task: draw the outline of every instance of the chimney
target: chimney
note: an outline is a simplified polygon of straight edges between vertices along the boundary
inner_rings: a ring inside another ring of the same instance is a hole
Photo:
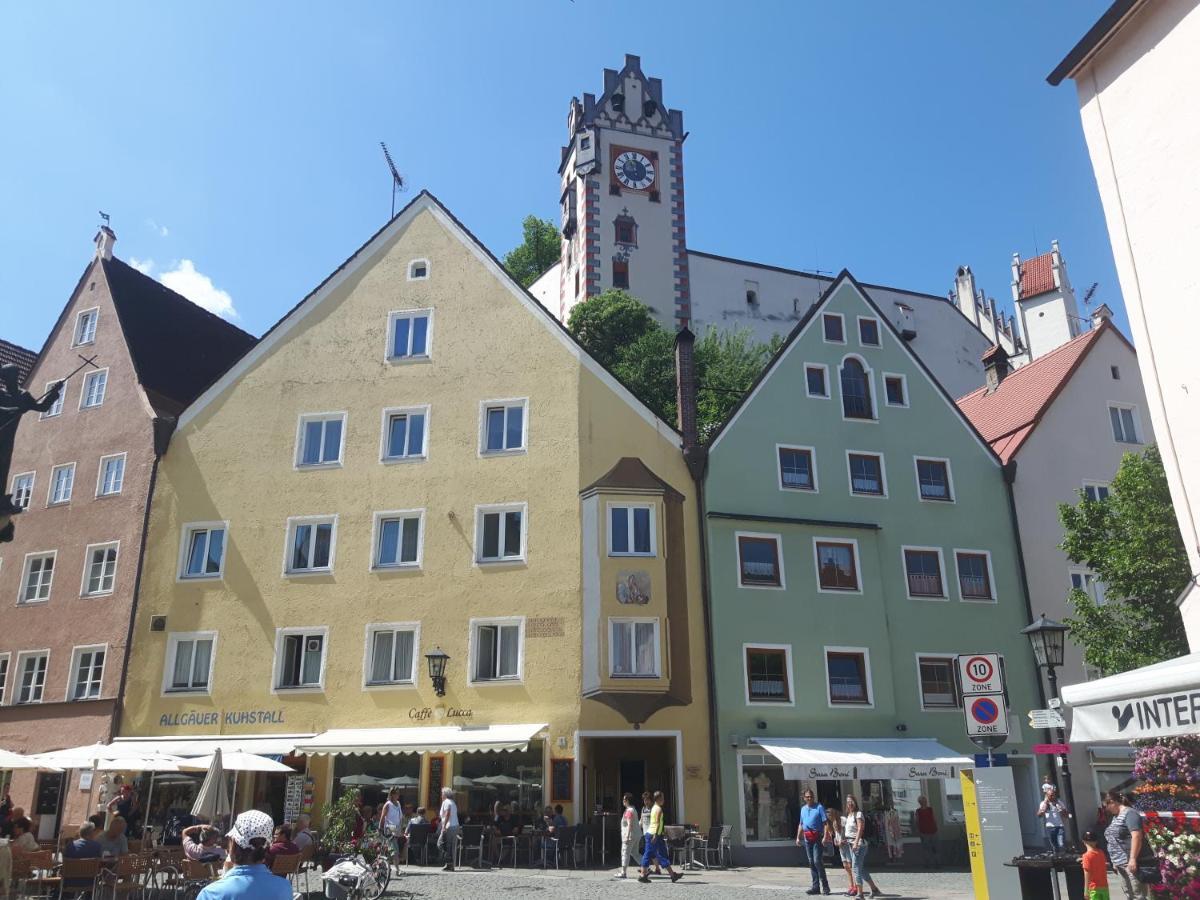
[[[995,391],[1011,371],[1008,354],[998,342],[984,353],[981,359],[985,370],[986,388],[986,393],[990,394]]]
[[[1104,302],[1091,313],[1091,321],[1094,328],[1098,329],[1106,322],[1111,321],[1113,313],[1111,309]]]
[[[677,426],[683,437],[683,450],[685,461],[694,478],[698,479],[702,476],[704,465],[704,448],[700,445],[698,432],[697,389],[694,356],[694,334],[685,326],[677,332],[675,339]]]
[[[960,266],[957,270],[955,279],[954,292],[956,299],[956,304],[964,315],[974,324],[978,325],[978,316],[976,304],[976,288],[974,276],[969,266]]]
[[[106,225],[102,225],[94,239],[96,246],[96,257],[103,260],[110,260],[112,257],[112,250],[116,240],[115,233]]]

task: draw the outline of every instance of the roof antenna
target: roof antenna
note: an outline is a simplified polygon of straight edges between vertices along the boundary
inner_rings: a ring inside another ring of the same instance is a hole
[[[392,202],[391,217],[395,217],[395,205],[397,192],[403,190],[405,186],[404,180],[398,171],[396,166],[385,143],[381,140],[380,144],[386,161],[393,179],[392,184]]]

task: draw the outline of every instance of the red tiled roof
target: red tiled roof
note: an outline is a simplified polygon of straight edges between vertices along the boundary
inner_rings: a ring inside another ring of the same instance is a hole
[[[19,382],[23,385],[37,358],[37,353],[0,338],[0,365],[15,364],[19,370]]]
[[[1019,285],[1020,297],[1025,298],[1035,296],[1055,290],[1056,286],[1054,282],[1051,253],[1046,253],[1025,261],[1021,264]]]
[[[1015,456],[1057,394],[1070,378],[1087,352],[1101,334],[1113,326],[1106,322],[1099,327],[1085,333],[1032,362],[1011,372],[991,394],[983,387],[959,399],[957,405],[1005,464]]]

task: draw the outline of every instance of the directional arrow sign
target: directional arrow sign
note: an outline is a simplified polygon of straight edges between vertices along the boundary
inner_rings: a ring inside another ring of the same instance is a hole
[[[1054,709],[1045,709],[1041,710],[1033,710],[1029,711],[1028,716],[1030,724],[1033,728],[1040,729],[1065,728],[1066,724],[1065,719],[1059,711]]]
[[[1009,734],[1008,723],[1003,694],[972,696],[964,697],[964,711],[966,719],[966,732],[969,737],[1003,737]]]

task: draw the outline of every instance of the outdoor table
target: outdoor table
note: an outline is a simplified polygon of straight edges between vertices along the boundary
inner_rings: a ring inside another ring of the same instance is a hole
[[[1018,868],[1021,887],[1021,900],[1038,900],[1047,899],[1060,900],[1062,895],[1057,872],[1066,872],[1067,896],[1070,900],[1085,900],[1083,873],[1079,858],[1071,854],[1060,853],[1017,857],[1003,865]]]

